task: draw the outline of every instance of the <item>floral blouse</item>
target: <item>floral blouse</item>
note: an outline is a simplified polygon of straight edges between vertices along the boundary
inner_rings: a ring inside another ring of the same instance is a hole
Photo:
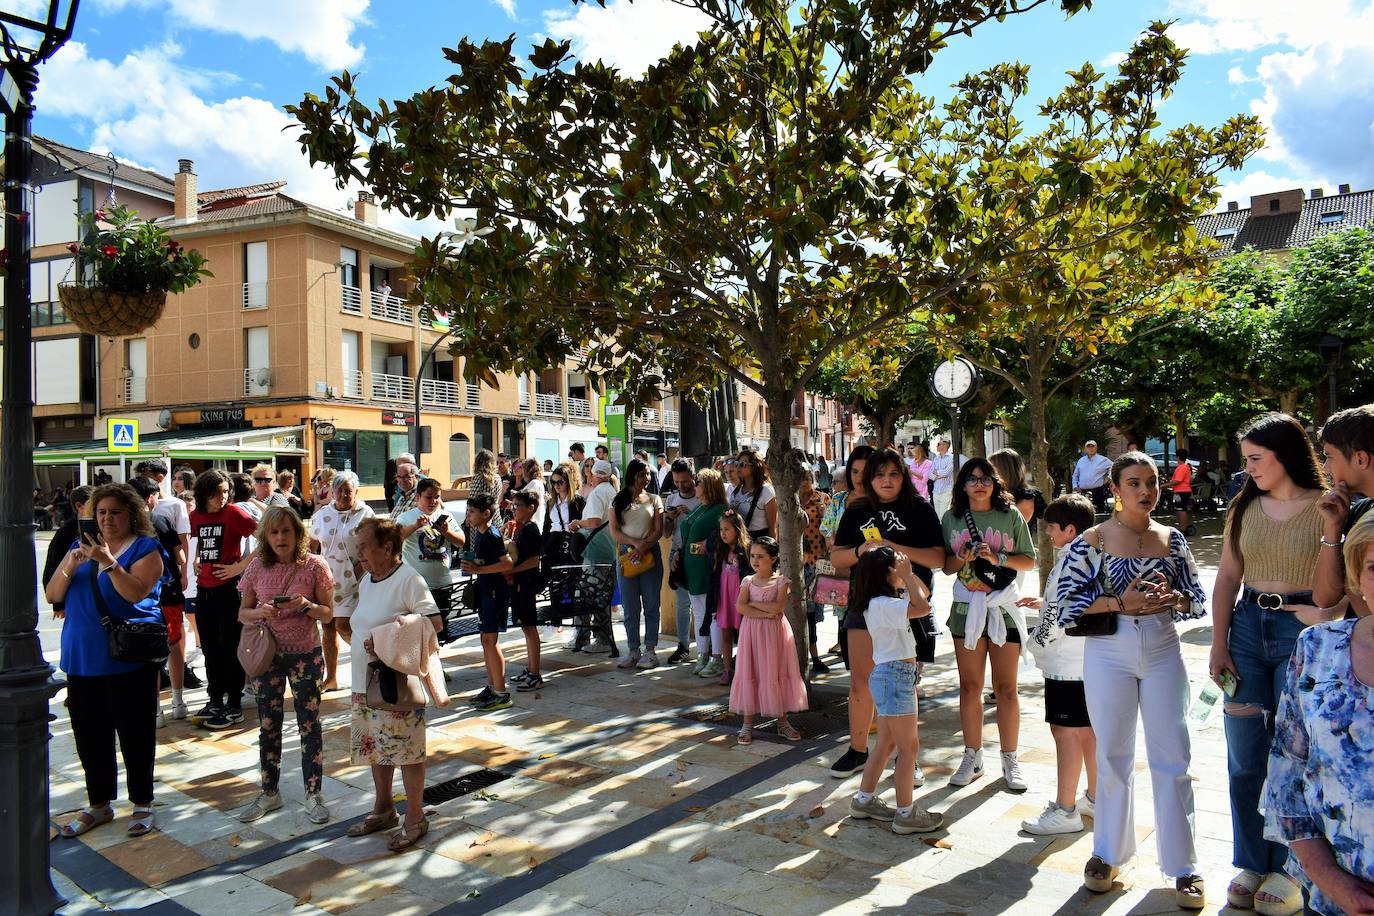
[[[1139,577],[1161,572],[1174,589],[1188,597],[1188,607],[1173,612],[1174,620],[1179,621],[1205,616],[1207,597],[1200,581],[1195,561],[1184,534],[1171,528],[1168,557],[1125,557],[1108,554],[1092,546],[1081,535],[1070,544],[1056,564],[1053,592],[1046,592],[1047,614],[1054,613],[1056,626],[1066,628],[1083,615],[1084,610],[1105,594],[1099,573],[1105,561],[1105,570],[1114,592],[1120,595]]]
[[[1299,636],[1276,713],[1275,733],[1261,806],[1266,818],[1265,838],[1290,845],[1299,839],[1323,838],[1330,844],[1339,868],[1366,881],[1374,881],[1374,711],[1374,686],[1361,683],[1352,668],[1352,635],[1356,621],[1343,620],[1306,628]],[[1329,916],[1339,914],[1342,910],[1307,878],[1295,857],[1290,855],[1286,870],[1310,892],[1312,911]]]

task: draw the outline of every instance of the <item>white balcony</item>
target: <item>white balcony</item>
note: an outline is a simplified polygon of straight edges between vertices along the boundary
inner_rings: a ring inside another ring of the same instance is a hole
[[[378,319],[408,325],[414,321],[414,311],[406,304],[404,300],[395,296],[384,295],[374,290],[371,294],[371,317]]]
[[[531,396],[528,390],[521,390],[519,397],[519,412],[524,413],[529,413],[531,409]]]
[[[653,408],[642,408],[639,412],[636,418],[636,423],[641,426],[657,426],[659,422],[659,411]]]
[[[756,425],[756,438],[765,439],[765,440],[769,438],[771,433],[771,423],[759,421]]]
[[[466,405],[466,409],[475,411],[481,409],[481,390],[479,384],[468,383],[465,385]]]
[[[342,393],[344,397],[351,398],[361,398],[363,395],[363,373],[359,370],[345,370],[343,373],[343,383]]]
[[[122,378],[121,395],[123,404],[130,404],[147,403],[147,378],[138,376],[126,376]]]
[[[373,400],[401,401],[413,404],[414,396],[414,380],[406,376],[402,376],[374,373],[372,377],[371,391]]]
[[[559,417],[563,416],[562,396],[558,394],[542,393],[536,393],[535,410],[537,415]]]
[[[421,396],[423,404],[433,406],[453,408],[460,408],[464,407],[462,386],[448,381],[432,379],[423,379],[421,386]]]
[[[582,398],[569,397],[567,401],[568,415],[569,419],[589,421],[593,419],[593,406],[590,401]]]
[[[271,370],[264,368],[248,368],[243,371],[243,393],[244,397],[265,395],[270,393],[271,387]]]
[[[244,282],[242,286],[242,308],[247,309],[259,309],[267,307],[267,296],[268,284],[264,282]]]
[[[345,285],[341,287],[341,311],[346,314],[363,315],[362,304],[362,292],[358,287]]]
[[[673,409],[663,409],[663,424],[665,428],[672,430],[678,429],[680,421],[680,411]]]
[[[747,436],[749,431],[748,421],[737,419],[735,421],[735,432],[737,437]]]

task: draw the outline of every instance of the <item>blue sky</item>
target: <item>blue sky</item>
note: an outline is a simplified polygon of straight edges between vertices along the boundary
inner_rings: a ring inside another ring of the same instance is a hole
[[[360,74],[365,95],[395,98],[440,81],[449,73],[440,50],[464,37],[501,39],[514,32],[520,48],[546,35],[572,39],[577,52],[637,72],[674,42],[693,35],[696,15],[665,0],[608,0],[607,8],[556,0],[84,0],[74,39],[42,72],[35,132],[171,174],[182,157],[195,159],[202,189],[286,178],[290,193],[334,207],[348,197],[300,156],[282,106],[318,89],[342,67]],[[1269,147],[1241,173],[1227,176],[1222,201],[1289,187],[1374,186],[1374,0],[1097,0],[1094,9],[1067,22],[1056,9],[1041,9],[985,28],[941,54],[925,85],[933,95],[965,72],[1002,60],[1021,60],[1033,66],[1032,99],[1041,100],[1061,84],[1063,71],[1087,61],[1106,67],[1152,19],[1176,20],[1172,34],[1193,51],[1181,89],[1164,107],[1166,126],[1191,121],[1213,125],[1240,111],[1258,113],[1270,128]],[[6,8],[22,9],[38,0],[0,0]]]

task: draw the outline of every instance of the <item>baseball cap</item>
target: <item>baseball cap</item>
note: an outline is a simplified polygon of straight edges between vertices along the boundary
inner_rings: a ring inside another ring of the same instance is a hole
[[[1090,439],[1085,441],[1084,446],[1092,446],[1096,447],[1098,444],[1096,440]]]

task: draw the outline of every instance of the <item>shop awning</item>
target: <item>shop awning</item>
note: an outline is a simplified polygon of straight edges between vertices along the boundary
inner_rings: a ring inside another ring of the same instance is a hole
[[[268,460],[282,455],[304,456],[308,452],[303,448],[304,426],[290,426],[211,431],[171,431],[143,434],[139,440],[139,450],[135,452],[109,452],[106,439],[62,443],[34,448],[33,455],[34,466],[70,465],[85,462],[92,464],[119,464],[122,459],[131,464],[144,459],[163,457],[170,461],[185,460]]]

